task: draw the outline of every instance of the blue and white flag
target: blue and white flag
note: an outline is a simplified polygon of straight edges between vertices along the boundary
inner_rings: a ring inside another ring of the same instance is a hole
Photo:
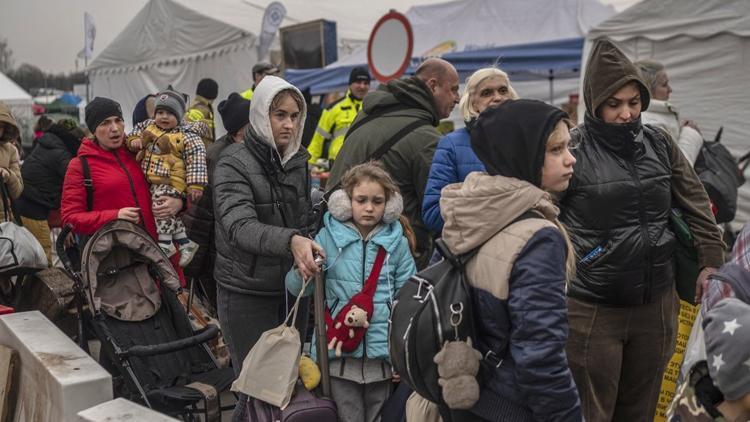
[[[276,1],[268,5],[265,11],[260,35],[260,39],[258,47],[258,61],[263,60],[266,56],[277,31],[286,15],[286,9],[280,2]]]

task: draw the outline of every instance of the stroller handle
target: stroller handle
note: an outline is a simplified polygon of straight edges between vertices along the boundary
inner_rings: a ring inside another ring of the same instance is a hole
[[[196,334],[190,337],[161,344],[143,346],[139,345],[131,347],[120,352],[118,354],[124,357],[133,356],[143,357],[164,354],[188,348],[208,341],[214,338],[219,334],[219,330],[217,326],[209,323],[205,328],[196,332]]]
[[[71,224],[65,224],[62,229],[60,234],[57,238],[55,244],[55,248],[56,252],[64,267],[70,271],[73,267],[72,263],[66,252],[65,245],[65,241],[68,236],[72,231],[73,227]]]

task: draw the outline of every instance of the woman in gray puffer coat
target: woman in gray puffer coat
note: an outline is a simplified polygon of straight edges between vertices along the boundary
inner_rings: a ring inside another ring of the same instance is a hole
[[[322,248],[306,236],[311,219],[310,186],[307,165],[309,155],[300,143],[305,117],[305,103],[299,90],[282,79],[267,75],[256,88],[249,112],[250,127],[246,133],[244,143],[233,144],[223,151],[217,164],[212,182],[216,235],[216,260],[214,274],[218,287],[218,316],[230,349],[233,366],[237,375],[247,354],[263,332],[281,324],[287,311],[284,276],[294,263],[306,278],[318,272],[312,253],[324,254]],[[244,395],[235,408],[234,421],[243,417],[246,400]],[[298,328],[304,327],[305,318],[298,318]],[[299,314],[306,315],[306,307]]]

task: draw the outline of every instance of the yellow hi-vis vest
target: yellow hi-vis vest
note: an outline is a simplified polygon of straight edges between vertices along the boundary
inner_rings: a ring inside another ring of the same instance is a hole
[[[330,160],[335,160],[344,142],[344,137],[359,111],[362,107],[362,100],[355,99],[348,90],[346,95],[340,100],[329,106],[322,114],[315,133],[308,147],[308,151],[311,156],[309,162],[314,165],[318,158],[326,158]],[[326,143],[328,142],[327,157],[323,157],[325,150]]]

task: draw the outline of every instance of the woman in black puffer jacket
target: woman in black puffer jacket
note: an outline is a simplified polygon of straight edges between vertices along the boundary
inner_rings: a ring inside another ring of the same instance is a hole
[[[47,254],[48,262],[51,262],[51,253],[50,228],[47,221],[50,212],[59,210],[62,191],[63,182],[69,161],[76,156],[77,151],[84,134],[75,121],[70,119],[62,119],[50,127],[37,141],[37,145],[23,163],[21,170],[24,186],[22,194],[14,203],[14,208],[21,218],[23,224],[37,238]]]

